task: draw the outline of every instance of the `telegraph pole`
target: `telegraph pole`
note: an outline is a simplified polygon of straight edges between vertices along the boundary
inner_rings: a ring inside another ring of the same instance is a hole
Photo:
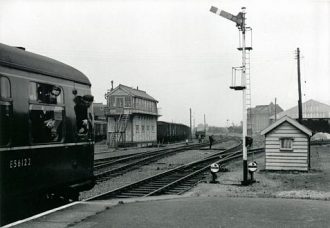
[[[204,113],[204,132],[206,136],[206,117]]]
[[[192,111],[190,107],[190,141],[192,141]]]
[[[277,120],[277,112],[276,108],[277,106],[277,99],[275,96],[275,110],[274,111],[275,115],[274,113],[275,117],[275,123]]]
[[[302,107],[301,90],[301,83],[300,66],[300,51],[298,47],[297,49],[297,57],[296,55],[297,61],[297,65],[298,81],[298,97],[299,95],[298,104],[298,122],[301,123],[302,123]]]

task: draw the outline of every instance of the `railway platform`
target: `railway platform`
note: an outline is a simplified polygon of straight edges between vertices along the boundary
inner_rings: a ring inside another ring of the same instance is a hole
[[[176,227],[286,227],[328,227],[330,220],[330,206],[328,201],[288,199],[258,198],[203,197],[193,197],[164,196],[139,199],[101,201],[76,203],[55,212],[43,215],[30,221],[26,221],[23,223],[16,223],[15,227],[31,228],[64,227]]]

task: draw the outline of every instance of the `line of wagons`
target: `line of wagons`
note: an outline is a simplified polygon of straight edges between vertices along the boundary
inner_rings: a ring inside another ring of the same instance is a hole
[[[164,143],[168,143],[182,141],[188,139],[190,136],[190,127],[187,126],[183,124],[160,121],[157,121],[157,143],[163,144]],[[106,139],[107,129],[107,123],[103,121],[96,121],[94,122],[95,128],[95,140],[98,141],[105,139]]]

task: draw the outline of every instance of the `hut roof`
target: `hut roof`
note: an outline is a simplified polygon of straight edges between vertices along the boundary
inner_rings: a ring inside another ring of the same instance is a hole
[[[312,134],[312,133],[309,129],[302,125],[300,123],[293,119],[288,116],[285,116],[283,117],[266,128],[262,131],[261,130],[261,135],[265,135],[267,134],[274,129],[280,125],[285,122],[287,122],[293,126],[297,128],[309,136],[313,135]]]

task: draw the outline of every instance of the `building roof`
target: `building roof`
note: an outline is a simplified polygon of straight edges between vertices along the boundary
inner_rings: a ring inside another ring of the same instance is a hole
[[[302,106],[303,119],[310,118],[330,118],[330,106],[326,104],[311,99],[301,104],[303,105]],[[298,119],[298,105],[277,114],[277,118],[280,118],[284,116],[290,116],[291,118]],[[275,119],[274,115],[269,118],[271,119]]]
[[[310,136],[312,135],[312,133],[309,129],[302,125],[300,123],[293,119],[288,116],[285,116],[280,119],[272,124],[262,131],[261,130],[261,135],[265,135],[267,134],[274,129],[282,124],[282,123],[287,122],[293,126],[300,130],[304,133]]]
[[[143,90],[135,89],[131,87],[126,86],[121,84],[119,84],[116,88],[111,91],[110,92],[109,96],[110,95],[114,92],[119,89],[121,89],[129,94],[134,97],[138,97],[147,100],[158,102],[158,101],[144,91]]]
[[[13,47],[0,43],[0,65],[5,67],[9,67],[17,69],[50,76],[54,77],[68,80],[88,85],[92,85],[89,80],[83,73],[70,66],[50,58],[23,50],[16,47]]]
[[[252,108],[251,109],[251,114],[266,114],[270,115],[275,112],[275,106],[272,102],[268,105],[257,105],[256,107]],[[277,103],[276,106],[276,112],[282,112],[283,110]]]

